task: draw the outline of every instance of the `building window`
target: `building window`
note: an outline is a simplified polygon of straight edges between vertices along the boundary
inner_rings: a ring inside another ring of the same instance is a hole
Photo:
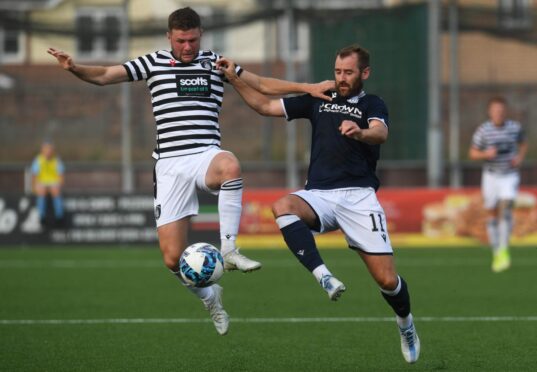
[[[220,54],[225,54],[226,48],[227,30],[222,28],[220,29],[214,29],[203,33],[201,48],[203,50],[211,50]],[[196,10],[202,19],[202,24],[211,26],[224,24],[227,18],[225,11],[222,9],[217,7],[203,6],[197,6]]]
[[[532,28],[532,13],[531,4],[532,0],[499,0],[499,23],[502,28],[510,30],[528,30]]]
[[[121,34],[121,29],[123,17],[123,13],[122,9],[116,8],[82,8],[77,11],[76,24],[76,29],[77,51],[79,57],[89,60],[111,60],[123,57],[125,53],[124,48],[123,38]]]
[[[278,20],[278,35],[279,53],[285,59],[290,58],[291,60],[303,62],[309,58],[309,50],[310,46],[309,37],[309,26],[307,22],[295,20],[292,25],[289,25],[286,17],[280,17]],[[294,38],[290,38],[290,27],[293,27]]]
[[[22,31],[15,23],[8,22],[4,25],[0,26],[0,64],[11,63],[22,63],[24,60],[24,35]]]

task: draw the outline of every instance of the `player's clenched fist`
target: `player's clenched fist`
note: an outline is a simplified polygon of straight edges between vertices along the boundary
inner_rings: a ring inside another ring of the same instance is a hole
[[[46,52],[53,56],[58,60],[58,61],[61,67],[67,70],[69,70],[73,69],[75,65],[71,56],[64,52],[53,48],[49,48]]]
[[[226,58],[220,58],[220,59],[216,61],[216,64],[217,68],[224,72],[226,78],[230,81],[238,77],[235,70],[235,63],[232,61]]]
[[[361,138],[361,134],[362,130],[358,125],[356,122],[349,120],[343,120],[339,128],[341,134],[348,137],[358,140]]]

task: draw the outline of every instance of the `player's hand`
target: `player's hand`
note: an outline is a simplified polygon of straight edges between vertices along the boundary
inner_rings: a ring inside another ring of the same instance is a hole
[[[223,71],[225,76],[227,80],[231,82],[238,77],[235,71],[236,67],[235,63],[231,60],[223,57],[216,61],[216,65],[217,69]]]
[[[523,157],[519,155],[518,155],[511,160],[511,165],[516,168],[520,167],[521,163],[522,165]]]
[[[352,138],[358,140],[360,139],[362,134],[362,130],[358,125],[356,122],[349,120],[344,120],[341,124],[339,128],[341,134],[350,138]]]
[[[327,80],[314,84],[310,84],[309,87],[308,92],[311,96],[315,97],[320,98],[327,101],[332,101],[332,97],[325,94],[325,92],[330,91],[335,89],[335,81],[331,80]]]
[[[72,70],[75,66],[72,57],[68,54],[62,51],[52,48],[47,49],[47,53],[55,57],[62,68],[66,70]]]
[[[495,147],[489,147],[483,151],[484,156],[486,160],[490,160],[494,159],[497,155],[497,148]]]

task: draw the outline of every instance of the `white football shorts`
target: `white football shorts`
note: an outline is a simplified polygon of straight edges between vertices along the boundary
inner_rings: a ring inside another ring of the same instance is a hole
[[[487,209],[494,209],[500,200],[515,200],[518,192],[520,181],[520,174],[517,172],[502,173],[498,172],[493,172],[485,170],[482,174],[482,179],[481,188],[484,201],[484,207]]]
[[[156,223],[157,227],[173,222],[188,216],[197,215],[199,210],[199,204],[197,194],[197,190],[202,190],[217,195],[220,191],[210,189],[206,186],[205,179],[207,171],[212,160],[218,153],[227,152],[217,147],[210,147],[206,151],[196,154],[160,159],[156,162],[154,170],[154,208]]]
[[[323,190],[302,190],[292,193],[303,199],[312,208],[319,218],[321,226],[319,232],[311,231],[315,233],[322,233],[341,229],[350,248],[372,255],[392,255],[393,251],[387,229],[386,219],[384,211],[377,199],[374,188],[349,188],[347,189]]]

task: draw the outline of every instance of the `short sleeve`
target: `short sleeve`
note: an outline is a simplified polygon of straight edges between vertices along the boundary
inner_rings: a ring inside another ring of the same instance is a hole
[[[282,99],[282,102],[285,113],[286,119],[289,121],[295,119],[304,118],[311,119],[314,105],[314,99],[310,94],[303,95],[294,97],[287,97]]]
[[[65,170],[65,168],[64,163],[60,160],[62,159],[57,158],[57,172],[60,174],[64,174]]]
[[[519,143],[523,143],[526,142],[526,137],[525,132],[521,125],[519,125],[519,130],[517,138],[517,142]]]
[[[473,146],[480,150],[484,150],[487,146],[486,147],[485,139],[483,135],[483,130],[481,125],[475,132],[472,137],[472,146]]]
[[[132,60],[125,62],[123,65],[127,72],[130,81],[134,81],[145,80],[149,78],[151,73],[149,66],[153,65],[149,62],[156,59],[156,53],[152,53],[155,55],[150,54],[143,56],[138,57]]]
[[[35,158],[33,162],[32,161],[31,169],[31,173],[34,174],[34,175],[39,173],[39,163],[38,158]]]
[[[387,106],[383,100],[379,97],[375,97],[376,99],[368,107],[366,115],[367,115],[367,121],[376,120],[383,122],[387,126],[389,125],[388,120],[389,119]]]

